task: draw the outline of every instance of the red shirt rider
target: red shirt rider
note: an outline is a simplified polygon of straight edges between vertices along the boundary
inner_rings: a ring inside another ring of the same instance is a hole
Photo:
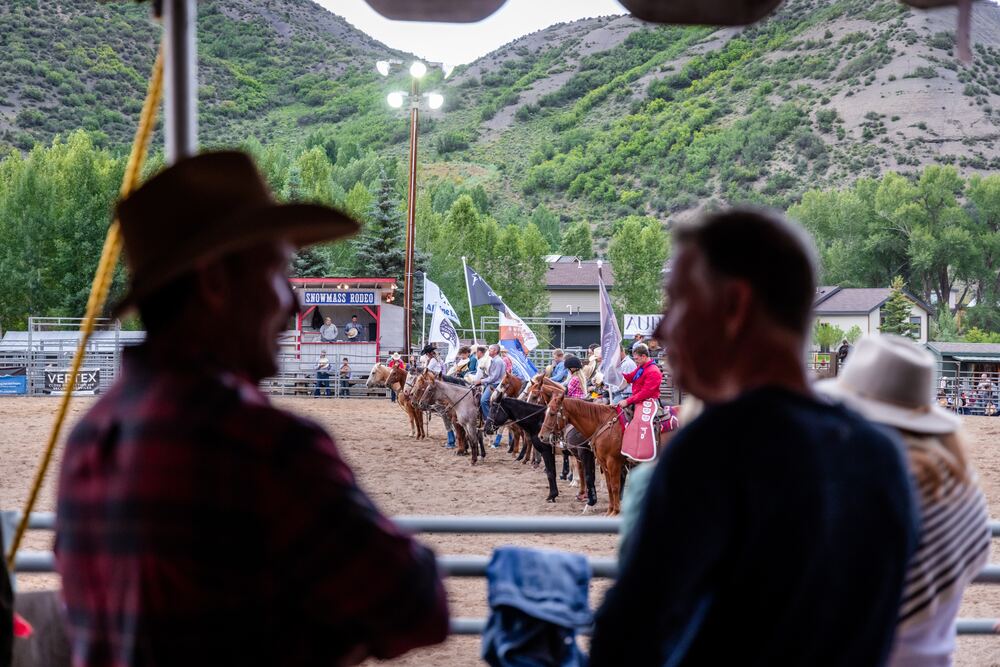
[[[640,343],[633,346],[632,355],[637,365],[636,371],[624,374],[624,379],[632,385],[632,395],[623,402],[624,406],[639,404],[648,399],[658,399],[660,394],[660,388],[662,381],[662,374],[659,368],[649,356],[648,346]]]

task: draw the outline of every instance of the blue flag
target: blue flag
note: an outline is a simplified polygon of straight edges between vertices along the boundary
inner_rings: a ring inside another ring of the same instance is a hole
[[[506,306],[500,296],[496,294],[481,276],[470,267],[466,265],[466,279],[471,306],[489,305],[502,312],[506,310]]]
[[[529,381],[538,373],[538,369],[534,365],[525,355],[519,340],[500,340],[500,345],[506,349],[511,360],[513,373],[521,379],[525,381]]]

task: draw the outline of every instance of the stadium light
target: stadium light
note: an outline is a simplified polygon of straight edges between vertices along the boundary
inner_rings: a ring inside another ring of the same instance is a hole
[[[444,100],[443,96],[441,94],[432,92],[427,94],[428,107],[433,110],[440,108],[443,104]]]
[[[425,75],[427,71],[427,67],[422,62],[418,61],[414,61],[410,67],[410,75],[417,79],[421,79]]]
[[[387,96],[387,101],[390,106],[394,108],[399,108],[403,105],[404,101],[405,93],[397,91],[392,91]]]

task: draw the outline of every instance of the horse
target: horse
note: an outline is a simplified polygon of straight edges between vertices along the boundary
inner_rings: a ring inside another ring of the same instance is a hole
[[[445,402],[425,402],[423,398],[427,388],[435,379],[433,373],[417,372],[409,377],[414,380],[409,390],[409,399],[418,415],[427,414],[429,424],[430,417],[434,412],[441,417],[446,429],[455,433],[457,446],[456,455],[464,455],[468,453],[464,429],[454,429],[455,415]]]
[[[621,492],[624,480],[627,463],[621,451],[623,433],[618,421],[617,410],[613,407],[565,397],[562,393],[554,393],[548,404],[545,421],[539,435],[540,440],[553,442],[560,431],[560,418],[565,419],[588,438],[595,456],[605,476],[609,497],[608,515],[613,516],[620,513]],[[660,431],[658,446],[662,449],[673,435],[672,431]]]
[[[556,393],[565,394],[565,386],[551,379],[540,372],[533,379],[527,390],[526,401],[540,403],[548,403]],[[576,455],[581,443],[579,442],[569,443],[563,450],[563,465],[560,479],[572,481],[573,475],[570,469],[569,460],[571,454],[575,455],[580,468],[577,474],[579,489],[578,499],[583,500],[584,489],[583,484],[586,478],[586,471],[585,467],[587,462]],[[579,440],[583,440],[582,436]]]
[[[481,433],[478,427],[480,408],[472,386],[465,388],[459,385],[444,382],[434,377],[433,373],[426,371],[420,379],[424,383],[418,405],[422,408],[436,403],[450,409],[453,420],[462,430],[467,442],[471,444],[472,458],[471,462],[474,466],[480,458],[485,458],[486,454]]]
[[[497,400],[490,400],[489,413],[483,429],[488,433],[492,433],[504,425],[520,425],[541,455],[549,487],[549,494],[545,501],[553,503],[559,494],[556,479],[554,450],[553,446],[540,440],[539,434],[547,408],[543,405],[535,404],[504,396],[500,396]]]
[[[426,433],[421,413],[412,403],[410,399],[410,389],[416,376],[409,374],[400,367],[390,368],[380,363],[376,363],[371,370],[366,383],[367,388],[386,386],[397,394],[397,402],[408,416],[410,428],[410,436],[420,440],[426,437]]]

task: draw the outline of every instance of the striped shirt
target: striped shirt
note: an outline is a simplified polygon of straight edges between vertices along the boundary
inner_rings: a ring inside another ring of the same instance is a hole
[[[897,638],[889,665],[928,665],[951,664],[950,657],[954,647],[954,624],[963,590],[988,562],[991,542],[986,503],[973,472],[966,481],[957,477],[941,460],[938,464],[941,481],[930,480],[920,483],[917,487],[921,525],[921,535],[918,547],[909,564],[900,611]],[[911,448],[926,449],[923,445],[910,444]]]

